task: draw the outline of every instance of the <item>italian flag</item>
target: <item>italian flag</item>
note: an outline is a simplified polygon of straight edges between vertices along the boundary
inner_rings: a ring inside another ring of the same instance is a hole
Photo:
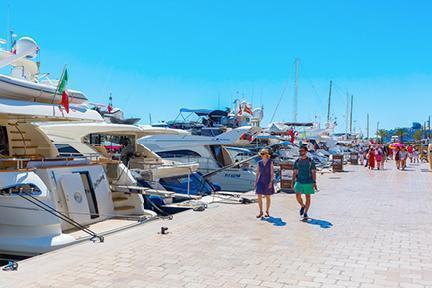
[[[68,114],[69,112],[69,96],[66,88],[68,80],[68,76],[67,69],[65,69],[61,79],[58,86],[58,92],[61,96],[62,98],[61,103],[62,105],[65,109]]]

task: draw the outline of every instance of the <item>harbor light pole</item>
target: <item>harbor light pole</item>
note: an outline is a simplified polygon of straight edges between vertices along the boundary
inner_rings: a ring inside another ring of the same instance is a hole
[[[294,97],[293,112],[294,122],[297,122],[298,106],[298,87],[299,89],[298,80],[298,72],[300,60],[301,59],[297,58],[295,60],[295,92]]]

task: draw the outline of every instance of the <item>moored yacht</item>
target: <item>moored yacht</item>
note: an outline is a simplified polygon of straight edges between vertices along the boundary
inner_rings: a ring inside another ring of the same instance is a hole
[[[254,171],[247,167],[233,167],[220,170],[221,168],[235,164],[235,162],[224,145],[238,145],[249,140],[241,139],[244,134],[250,131],[251,127],[241,127],[214,137],[199,136],[191,135],[161,135],[147,136],[139,140],[139,142],[158,154],[161,157],[165,159],[183,162],[195,162],[199,164],[199,170],[204,174],[213,173],[216,169],[221,171],[210,175],[210,181],[219,184],[222,190],[229,191],[245,192],[253,189],[256,175]]]
[[[145,136],[162,134],[183,135],[187,132],[182,130],[159,128],[148,126],[140,126],[106,123],[93,123],[57,123],[41,124],[40,127],[55,144],[61,156],[86,157],[108,160],[115,159],[120,160],[123,171],[120,175],[128,175],[136,180],[130,186],[138,185],[150,189],[145,191],[146,196],[145,200],[153,200],[158,196],[157,202],[162,205],[161,209],[172,211],[186,209],[188,205],[173,205],[182,201],[201,196],[209,195],[213,190],[212,186],[197,172],[198,164],[194,162],[186,163],[163,159],[145,146],[136,141]],[[146,207],[151,208],[148,204]]]
[[[18,85],[16,79],[12,74],[15,82],[11,84],[0,82],[0,254],[23,256],[30,256],[53,250],[85,239],[102,240],[104,234],[134,226],[155,215],[155,212],[144,210],[142,194],[111,189],[112,180],[118,180],[104,170],[109,167],[115,177],[121,169],[120,161],[103,162],[87,158],[59,157],[57,149],[46,135],[34,122],[59,121],[71,121],[100,122],[104,120],[95,110],[89,110],[85,104],[85,98],[80,100],[74,99],[73,94],[69,91],[70,106],[65,107],[54,89],[52,94],[47,94],[41,83],[31,78],[20,79],[26,83],[25,88]],[[21,69],[21,75],[36,77],[38,72],[33,70],[29,56],[36,48],[30,43],[26,49],[17,48],[14,54],[0,53],[0,67],[6,63],[15,69]],[[124,185],[128,185],[129,177],[122,177]],[[32,94],[36,88],[37,95]]]

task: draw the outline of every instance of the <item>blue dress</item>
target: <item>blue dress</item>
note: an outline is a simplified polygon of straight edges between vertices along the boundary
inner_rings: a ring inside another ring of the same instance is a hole
[[[271,167],[272,161],[270,158],[265,165],[263,160],[262,160],[258,162],[259,172],[260,175],[256,186],[256,194],[265,195],[270,195],[274,194],[273,178],[272,180],[271,177]],[[271,188],[269,188],[270,183],[272,183]]]

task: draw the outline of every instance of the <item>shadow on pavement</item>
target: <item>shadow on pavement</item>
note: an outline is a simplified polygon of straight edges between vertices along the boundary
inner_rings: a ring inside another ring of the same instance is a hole
[[[307,224],[316,225],[320,226],[322,228],[327,229],[332,227],[334,225],[331,222],[324,220],[315,219],[311,218],[307,218],[300,221],[307,223]]]
[[[281,218],[276,218],[271,216],[267,218],[261,218],[262,221],[265,221],[270,223],[274,225],[275,226],[284,226],[286,225],[286,221],[285,223]]]

